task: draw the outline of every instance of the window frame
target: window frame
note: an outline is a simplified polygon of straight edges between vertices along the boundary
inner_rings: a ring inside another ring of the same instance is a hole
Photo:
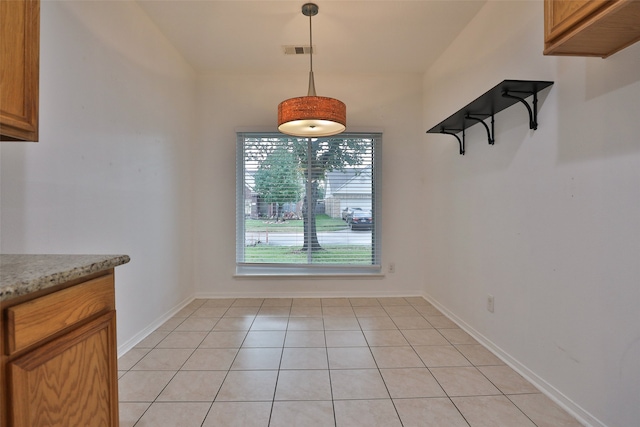
[[[236,271],[235,276],[239,277],[266,276],[278,276],[331,277],[382,276],[382,255],[381,222],[382,200],[381,196],[382,182],[382,143],[383,135],[381,131],[367,131],[345,132],[339,135],[330,137],[314,138],[320,140],[346,137],[372,139],[372,180],[371,199],[372,213],[374,225],[372,229],[372,264],[330,264],[270,263],[260,263],[244,262],[245,240],[245,142],[246,138],[266,137],[293,138],[276,131],[236,130]]]

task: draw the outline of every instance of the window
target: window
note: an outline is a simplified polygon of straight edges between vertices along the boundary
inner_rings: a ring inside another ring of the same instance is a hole
[[[380,272],[380,173],[381,133],[346,133],[326,138],[298,138],[276,133],[251,133],[239,132],[237,136],[237,191],[236,274],[371,274]]]

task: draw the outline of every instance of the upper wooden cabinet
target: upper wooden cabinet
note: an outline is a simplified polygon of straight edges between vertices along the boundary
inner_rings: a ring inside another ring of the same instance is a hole
[[[545,16],[545,55],[562,55],[606,57],[640,40],[640,0],[545,0],[544,6]]]
[[[0,140],[11,140],[38,141],[38,108],[39,86],[39,36],[40,4],[39,0],[0,0]]]

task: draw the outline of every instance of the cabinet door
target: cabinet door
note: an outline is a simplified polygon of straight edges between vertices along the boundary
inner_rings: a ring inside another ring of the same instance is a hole
[[[89,323],[38,348],[9,363],[9,379],[12,427],[73,426],[117,427],[119,422],[117,388],[117,374],[115,312],[110,312]]]
[[[40,5],[39,0],[0,0],[0,140],[15,140],[38,141],[38,136],[39,51],[39,27]]]
[[[607,0],[545,0],[545,40],[549,41],[554,39],[582,22],[585,18],[599,9],[611,2]]]
[[[545,0],[544,6],[545,12],[545,42],[544,55],[552,55],[595,56],[605,58],[640,40],[640,0]]]

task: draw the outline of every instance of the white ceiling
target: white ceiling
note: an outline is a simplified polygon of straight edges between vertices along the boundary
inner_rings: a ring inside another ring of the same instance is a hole
[[[372,0],[368,1],[322,0],[314,2],[319,6],[319,13],[312,18],[314,53],[314,72],[424,72],[454,39],[487,0],[408,0]],[[305,0],[258,1],[238,0],[138,0],[139,4],[198,73],[231,72],[251,72],[266,73],[291,71],[302,72],[309,70],[309,55],[284,55],[282,45],[309,45],[309,19],[300,12]]]

